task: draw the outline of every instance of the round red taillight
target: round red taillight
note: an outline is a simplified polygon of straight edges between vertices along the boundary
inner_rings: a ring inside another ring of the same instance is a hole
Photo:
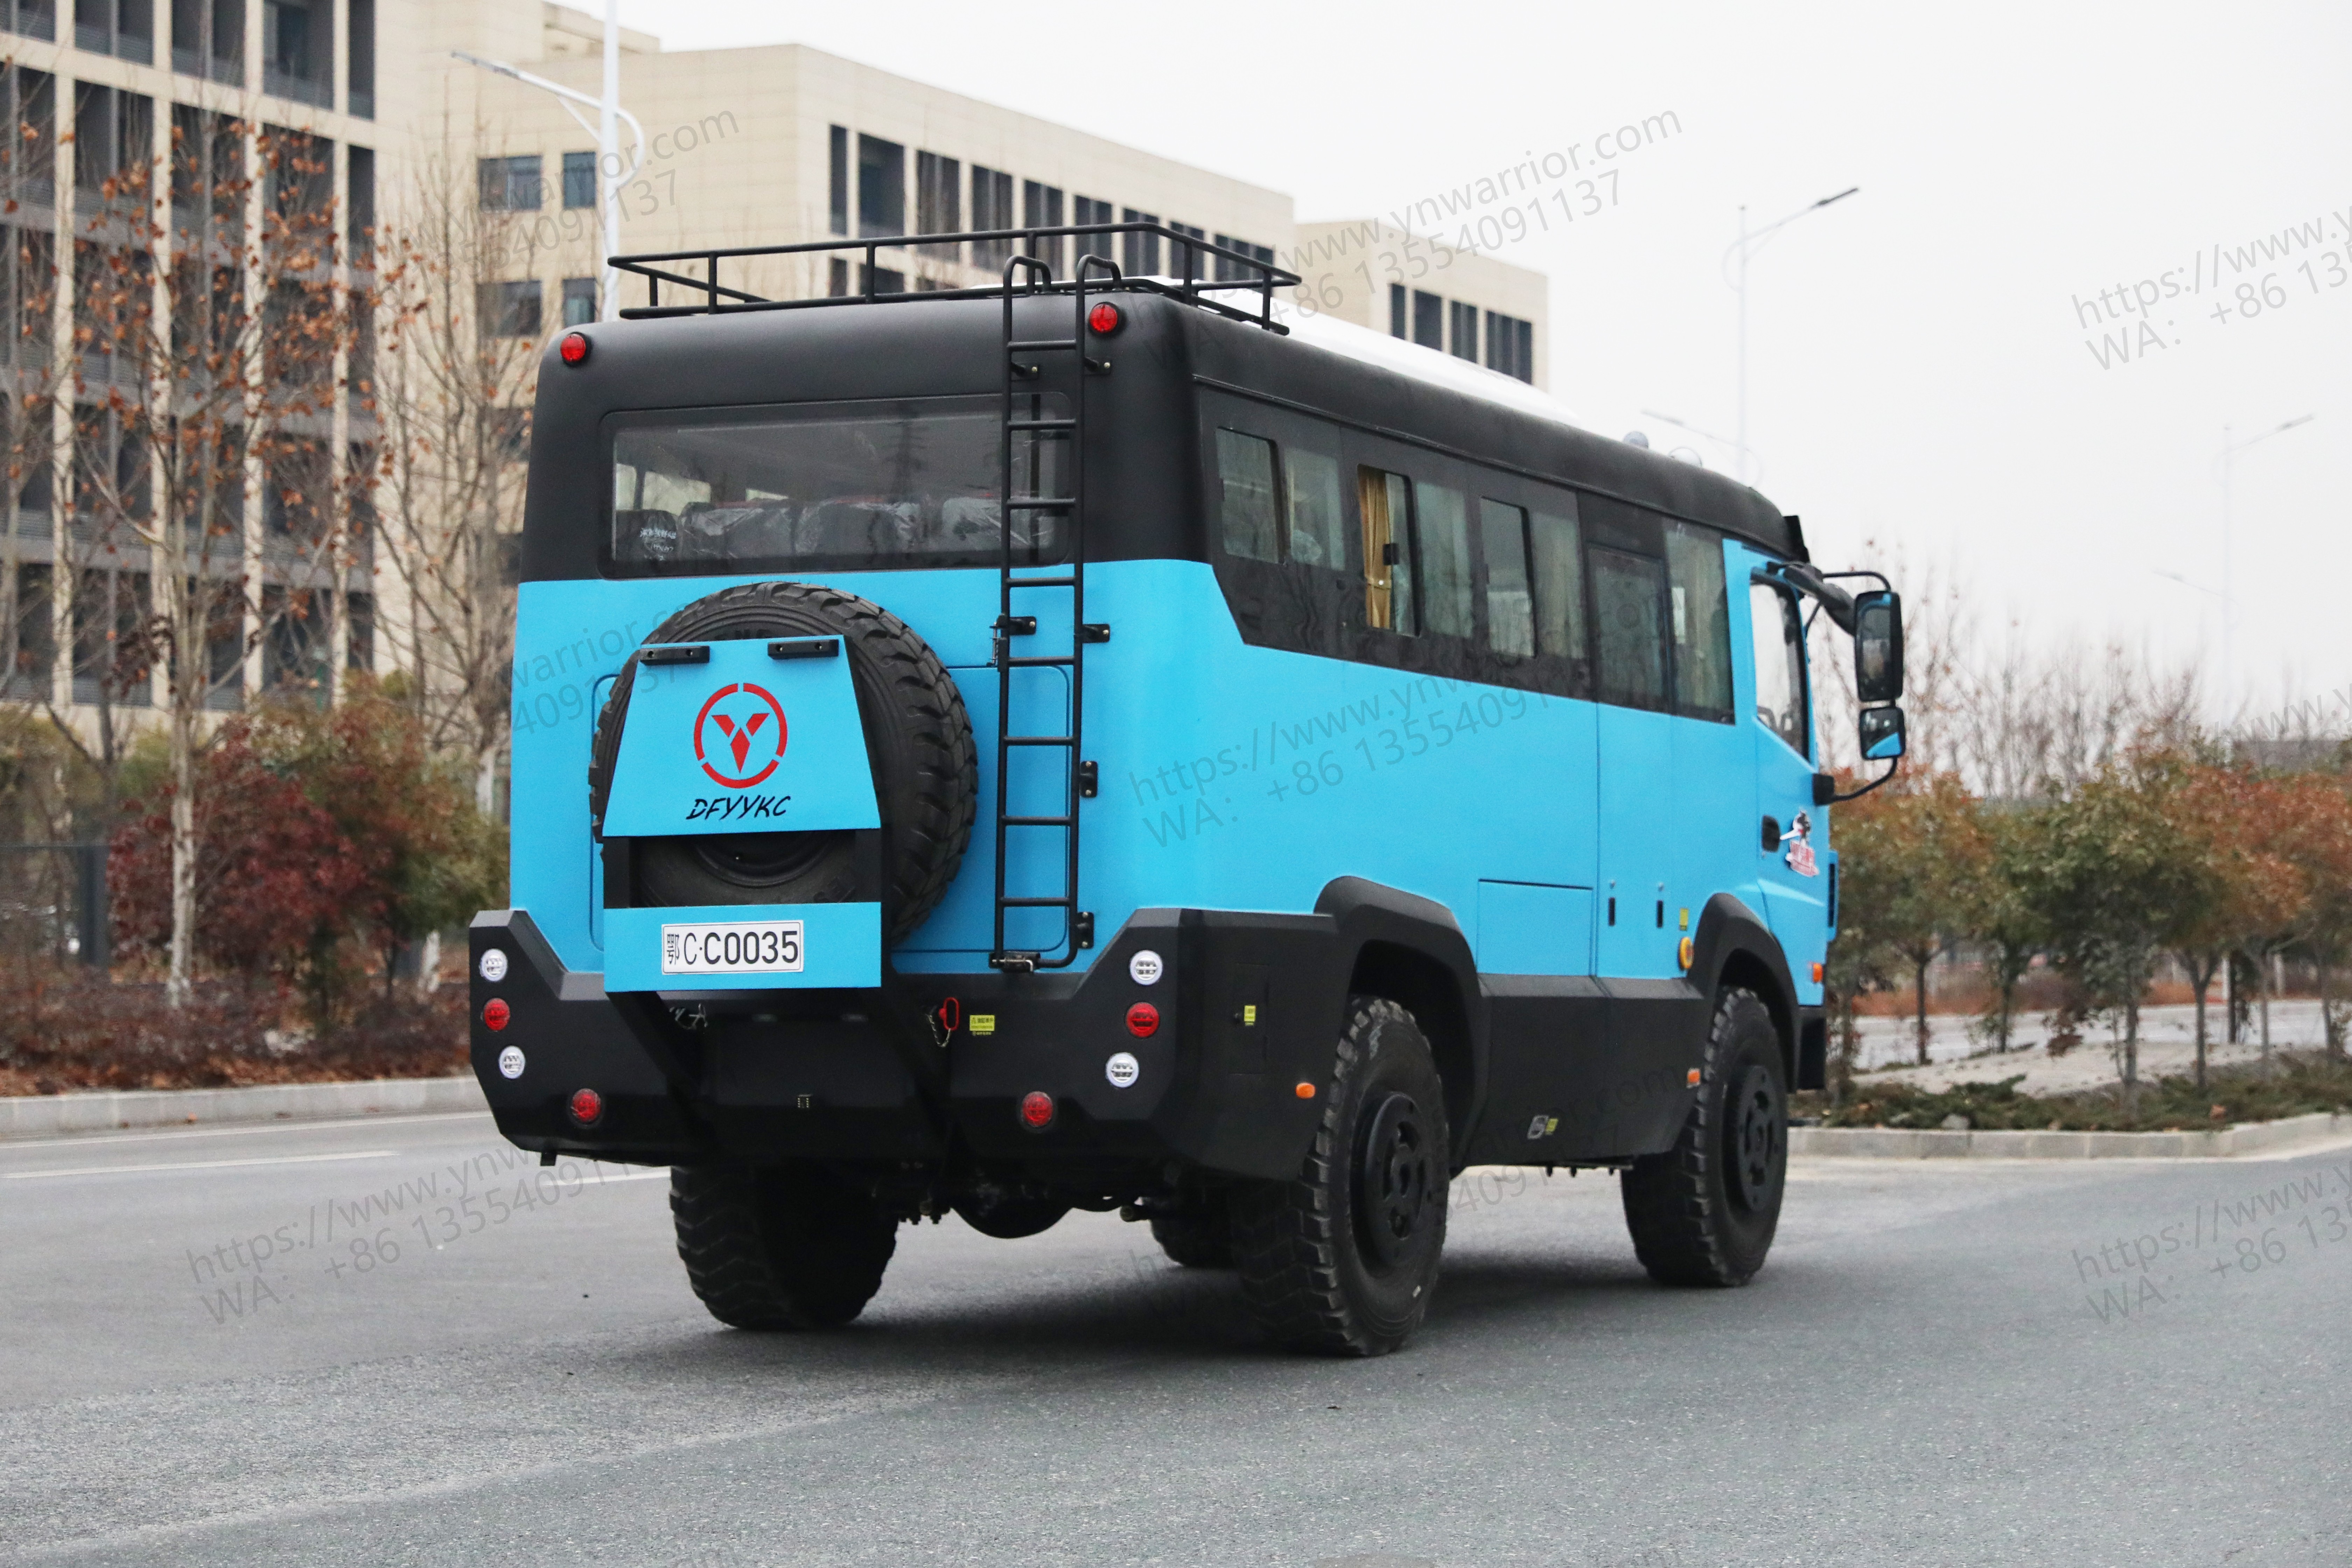
[[[601,1119],[603,1106],[601,1096],[593,1089],[583,1088],[577,1090],[571,1098],[569,1108],[572,1119],[583,1125],[593,1125]]]
[[[509,1004],[501,998],[493,998],[485,1004],[482,1013],[482,1019],[487,1027],[493,1031],[503,1030],[509,1024],[511,1015]]]
[[[1031,1130],[1041,1131],[1049,1126],[1055,1119],[1056,1108],[1054,1097],[1043,1091],[1031,1091],[1020,1101],[1019,1113],[1023,1123]]]
[[[1139,1037],[1148,1037],[1156,1032],[1160,1021],[1160,1014],[1156,1006],[1148,1003],[1137,1003],[1129,1009],[1126,1017],[1127,1026],[1131,1034]]]
[[[1108,335],[1117,331],[1123,323],[1123,314],[1117,305],[1107,301],[1094,305],[1088,313],[1088,325],[1095,333]]]
[[[576,366],[585,363],[591,353],[591,341],[583,332],[572,331],[564,335],[559,345],[560,357],[566,365]]]

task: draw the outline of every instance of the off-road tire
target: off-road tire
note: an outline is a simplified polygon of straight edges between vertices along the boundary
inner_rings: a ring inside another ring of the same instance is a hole
[[[1451,1149],[1444,1091],[1428,1044],[1412,1013],[1390,999],[1351,997],[1320,1122],[1300,1173],[1291,1180],[1250,1182],[1236,1186],[1231,1203],[1234,1259],[1250,1315],[1270,1338],[1293,1350],[1360,1356],[1384,1354],[1402,1346],[1423,1321],[1436,1283],[1444,1236]],[[1366,1171],[1367,1136],[1378,1132],[1397,1163],[1381,1160],[1380,1180]],[[1374,1235],[1374,1220],[1391,1221],[1385,1242]]]
[[[818,1165],[673,1167],[671,1202],[677,1245],[692,1289],[716,1319],[750,1331],[835,1328],[855,1319],[878,1289],[895,1247],[896,1220],[866,1192]]]
[[[1224,1193],[1210,1193],[1181,1209],[1152,1215],[1149,1222],[1152,1236],[1170,1260],[1188,1268],[1222,1269],[1234,1267],[1232,1216]]]
[[[907,936],[936,908],[962,862],[975,816],[979,760],[969,718],[953,679],[924,640],[898,617],[864,598],[811,584],[769,582],[729,588],[697,600],[664,620],[645,640],[651,644],[773,637],[840,637],[848,656],[885,833],[885,907],[891,942]],[[848,832],[685,836],[636,840],[634,868],[644,897],[661,904],[761,904],[845,901],[855,895],[854,844]],[[636,665],[633,657],[615,681],[598,720],[589,770],[592,810],[601,826]]]
[[[1654,1279],[1671,1286],[1743,1286],[1761,1268],[1773,1240],[1785,1188],[1788,1143],[1786,1088],[1780,1041],[1769,1010],[1754,992],[1727,986],[1716,1002],[1698,1093],[1672,1150],[1636,1160],[1622,1177],[1622,1201],[1638,1258]]]

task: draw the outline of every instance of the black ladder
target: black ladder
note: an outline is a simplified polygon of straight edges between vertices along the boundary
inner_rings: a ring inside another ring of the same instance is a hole
[[[1093,915],[1078,908],[1079,803],[1097,795],[1094,766],[1082,756],[1083,652],[1086,644],[1108,640],[1109,627],[1087,624],[1084,617],[1084,425],[1087,375],[1108,373],[1109,364],[1087,355],[1089,280],[1100,268],[1104,283],[1118,284],[1119,268],[1103,258],[1088,255],[1078,261],[1073,284],[1074,322],[1070,338],[1023,340],[1015,336],[1014,310],[1017,296],[1052,297],[1052,268],[1029,255],[1015,255],[1005,267],[1003,301],[1005,400],[1001,450],[1002,544],[999,616],[994,625],[993,657],[999,678],[992,967],[1011,973],[1066,967],[1094,942]],[[1013,896],[1008,892],[1008,837],[1014,828],[1063,834],[1061,889],[1054,896]],[[1066,670],[1067,710],[1059,733],[1013,734],[1013,676],[1024,668]],[[1063,755],[1061,812],[1051,816],[1014,815],[1013,757],[1047,756]],[[1041,620],[1034,613],[1015,613],[1016,595],[1058,591],[1067,594],[1070,642],[1066,655],[1014,655],[1014,639],[1036,636]],[[1007,947],[1007,911],[1019,909],[1059,909],[1065,914],[1062,942],[1042,951],[1012,950]],[[1015,532],[1041,539],[1053,521],[1066,564],[1027,575],[1016,574]],[[1068,417],[1053,416],[1047,383],[1065,380],[1047,372],[1055,355],[1067,355]],[[1045,494],[1049,450],[1066,450],[1068,477],[1066,494]],[[1026,446],[1030,491],[1016,489],[1015,452]],[[1026,286],[1015,289],[1015,274],[1026,274]]]

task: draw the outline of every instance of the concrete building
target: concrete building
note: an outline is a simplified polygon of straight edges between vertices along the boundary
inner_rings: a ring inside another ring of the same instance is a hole
[[[551,94],[453,58],[456,50],[517,66],[593,96],[602,92],[602,19],[541,0],[79,0],[69,19],[39,0],[0,0],[0,40],[11,116],[38,125],[50,205],[28,201],[4,221],[68,242],[74,205],[53,198],[142,153],[165,157],[173,124],[200,110],[307,133],[331,154],[332,196],[352,227],[399,226],[440,204],[478,213],[499,231],[481,263],[479,321],[499,337],[531,341],[600,314],[602,209],[595,138]],[[651,35],[623,34],[621,99],[646,132],[641,169],[624,192],[623,249],[637,252],[1145,218],[1288,268],[1307,277],[1298,305],[1544,385],[1548,381],[1546,281],[1540,275],[1406,235],[1384,222],[1297,224],[1288,195],[795,45],[667,53]],[[87,700],[89,602],[67,594],[69,521],[49,498],[71,492],[71,475],[24,486],[5,533],[5,698]],[[386,646],[408,615],[379,563],[353,562],[340,619],[275,628],[261,595],[316,584],[316,573],[273,558],[257,501],[246,556],[261,563],[242,672],[218,705],[343,668],[389,665]],[[993,280],[1003,255],[970,245],[877,251],[877,289],[958,287]],[[868,280],[851,257],[725,267],[721,281],[775,298],[862,292]],[[1126,236],[1118,259],[1129,273],[1181,274],[1186,262],[1155,239]],[[341,410],[329,444],[338,461],[371,435],[363,410]],[[622,303],[642,303],[643,285],[631,279]]]

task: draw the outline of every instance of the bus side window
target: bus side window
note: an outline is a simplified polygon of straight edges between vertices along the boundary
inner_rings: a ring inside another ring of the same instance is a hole
[[[1664,564],[1655,559],[1596,545],[1589,556],[1593,592],[1600,699],[1620,706],[1655,710],[1666,707],[1665,626],[1664,606],[1666,584]]]
[[[1423,481],[1415,482],[1415,564],[1421,575],[1421,605],[1427,632],[1467,638],[1474,635],[1473,592],[1468,521],[1464,491]]]
[[[1280,560],[1274,446],[1270,440],[1220,427],[1216,432],[1218,467],[1222,491],[1222,531],[1224,549],[1230,555],[1265,562]]]
[[[1286,559],[1303,564],[1337,572],[1347,570],[1346,520],[1341,490],[1341,471],[1339,460],[1330,454],[1290,444],[1282,465],[1287,490],[1288,516]]]
[[[1722,537],[1710,531],[1675,521],[1666,527],[1665,541],[1671,583],[1674,646],[1674,681],[1677,710],[1685,715],[1728,723],[1732,720],[1732,681],[1727,590]]]
[[[1533,595],[1537,649],[1542,654],[1567,658],[1580,667],[1588,658],[1580,535],[1573,495],[1560,497],[1566,510],[1561,515],[1538,510],[1532,516]]]
[[[1361,467],[1358,478],[1366,590],[1366,626],[1412,636],[1419,630],[1412,570],[1411,489],[1403,476]]]
[[[1750,586],[1751,617],[1755,661],[1757,720],[1802,756],[1808,753],[1802,637],[1796,605],[1790,596],[1767,584],[1754,583]]]
[[[1485,598],[1488,644],[1497,653],[1524,658],[1535,653],[1534,625],[1529,580],[1526,511],[1521,508],[1482,497],[1479,503],[1485,570]]]

